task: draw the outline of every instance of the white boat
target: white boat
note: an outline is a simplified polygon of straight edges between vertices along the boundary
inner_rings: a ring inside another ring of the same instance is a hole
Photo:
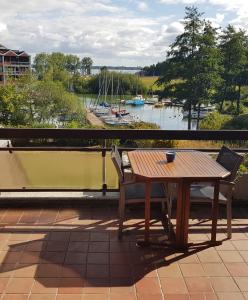
[[[162,99],[162,103],[166,106],[168,106],[172,105],[172,102],[170,98],[166,98],[168,99]]]
[[[154,105],[152,104],[158,103],[159,99],[157,95],[153,95],[152,97],[148,98],[145,100],[145,104],[149,104]]]
[[[202,119],[206,117],[207,115],[208,114],[214,111],[215,110],[215,106],[208,106],[206,107],[201,107],[200,109],[199,118]],[[193,110],[191,113],[191,118],[193,119],[197,119],[198,117],[198,111]],[[183,118],[188,118],[189,114],[189,112],[188,111],[184,111],[183,114]]]

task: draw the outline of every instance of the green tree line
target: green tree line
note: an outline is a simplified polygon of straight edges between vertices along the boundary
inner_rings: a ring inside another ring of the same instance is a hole
[[[122,94],[134,94],[146,92],[146,87],[136,75],[119,73],[117,72],[109,72],[106,67],[102,68],[100,73],[96,75],[91,75],[91,68],[94,61],[89,57],[85,57],[82,59],[75,55],[66,55],[59,52],[49,54],[45,53],[37,54],[34,59],[33,67],[35,75],[37,76],[38,80],[48,80],[61,82],[67,90],[82,94],[98,94],[101,89],[104,94],[108,88],[109,94],[112,92],[119,95]],[[113,83],[113,91],[110,90]],[[104,85],[104,91],[100,88]]]
[[[169,97],[177,101],[183,101],[185,109],[189,111],[188,124],[188,129],[191,129],[191,119],[192,109],[198,110],[198,117],[200,112],[200,108],[201,104],[218,103],[221,112],[223,110],[226,101],[230,102],[232,106],[236,103],[236,114],[240,114],[241,110],[241,106],[242,88],[248,84],[248,38],[246,32],[231,25],[221,30],[216,28],[208,21],[203,18],[203,13],[200,13],[196,7],[186,7],[185,16],[183,23],[184,27],[183,33],[177,36],[174,42],[170,45],[166,60],[159,66],[161,72],[158,84],[164,88],[160,96]],[[153,67],[151,66],[151,72]]]

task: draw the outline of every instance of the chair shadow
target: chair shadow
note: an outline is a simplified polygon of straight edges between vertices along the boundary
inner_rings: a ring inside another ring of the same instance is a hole
[[[175,248],[166,248],[159,246],[139,248],[136,244],[137,238],[142,237],[144,233],[144,221],[136,220],[130,225],[130,229],[125,233],[122,241],[118,241],[118,223],[116,219],[92,220],[89,224],[79,225],[68,224],[66,217],[65,219],[53,224],[53,228],[35,228],[34,224],[26,224],[23,230],[22,226],[11,228],[3,228],[2,232],[8,233],[37,234],[43,234],[43,237],[36,240],[16,242],[10,245],[2,263],[3,269],[0,269],[0,273],[13,271],[17,272],[23,269],[24,273],[26,268],[33,266],[34,270],[33,278],[45,287],[61,288],[82,287],[82,283],[85,288],[128,286],[133,285],[141,279],[157,269],[174,263],[198,253],[215,245],[208,242],[191,243],[188,249],[183,250],[179,250]],[[161,228],[161,219],[156,218],[151,220],[151,235],[159,241],[165,241],[167,236]],[[194,232],[201,233],[209,232],[209,228],[196,228]],[[83,215],[78,215],[78,221],[83,220]],[[234,231],[240,231],[240,228],[234,228]],[[225,239],[219,241],[220,245]],[[91,240],[92,236],[97,238]],[[130,213],[132,216],[132,209]]]

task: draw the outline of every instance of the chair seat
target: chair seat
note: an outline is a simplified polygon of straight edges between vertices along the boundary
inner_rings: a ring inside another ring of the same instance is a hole
[[[190,190],[191,196],[190,195],[191,199],[192,202],[200,200],[204,201],[209,201],[213,199],[214,195],[214,188],[215,187],[211,186],[195,185],[193,186],[192,186]],[[219,193],[219,200],[223,202],[227,202],[227,198],[221,193]]]
[[[134,183],[136,184],[129,185],[125,187],[125,194],[126,200],[135,199],[145,199],[145,184],[143,183]],[[152,183],[151,186],[151,199],[154,198],[165,198],[166,195],[165,192],[164,184],[162,183]]]

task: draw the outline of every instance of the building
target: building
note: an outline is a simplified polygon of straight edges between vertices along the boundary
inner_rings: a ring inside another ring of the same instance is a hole
[[[28,70],[30,70],[31,65],[30,61],[30,57],[25,51],[13,50],[7,48],[0,44],[0,85],[5,84],[8,78],[17,78]]]

